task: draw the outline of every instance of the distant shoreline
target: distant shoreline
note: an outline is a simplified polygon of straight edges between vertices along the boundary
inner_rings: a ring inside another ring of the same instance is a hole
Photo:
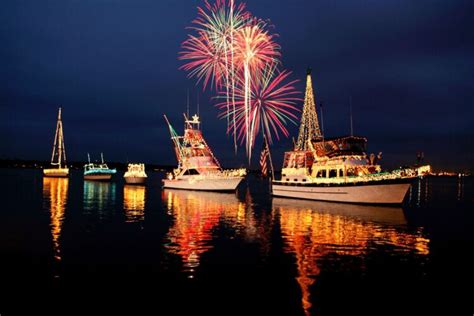
[[[43,169],[50,166],[50,162],[48,161],[31,160],[15,159],[0,159],[0,168],[32,169]],[[171,172],[176,166],[167,165],[149,164],[145,163],[145,167],[147,171],[156,171]],[[120,162],[106,162],[110,168],[115,168],[120,171],[126,171],[128,163]],[[66,163],[70,169],[82,170],[84,165],[88,162],[85,161],[74,161]],[[248,172],[253,173],[259,172],[259,170],[248,170]],[[234,169],[232,168],[223,168],[226,169]],[[279,172],[277,169],[275,172]]]
[[[17,168],[22,169],[26,168],[31,169],[42,169],[50,166],[50,162],[48,161],[29,160],[13,159],[0,159],[0,168]],[[176,167],[166,165],[146,164],[146,170],[171,171]],[[110,168],[115,168],[118,170],[127,170],[128,163],[116,162],[106,162]],[[84,165],[88,162],[82,161],[73,161],[67,163],[67,166],[72,169],[82,170]]]

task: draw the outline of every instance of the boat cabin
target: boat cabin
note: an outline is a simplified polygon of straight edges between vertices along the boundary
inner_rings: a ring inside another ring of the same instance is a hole
[[[349,136],[343,137],[331,138],[313,142],[312,143],[317,156],[320,157],[351,156],[352,155],[364,155],[367,150],[367,140],[365,137]]]
[[[380,166],[376,164],[376,159],[372,156],[370,161],[366,155],[367,139],[363,137],[348,136],[311,142],[314,150],[285,152],[282,173],[282,182],[306,182],[309,180],[319,182],[335,182],[344,181],[348,177],[352,177],[366,175],[380,172]]]

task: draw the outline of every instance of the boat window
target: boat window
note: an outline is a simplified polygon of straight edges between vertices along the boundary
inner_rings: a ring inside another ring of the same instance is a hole
[[[294,180],[295,182],[299,180],[295,178]]]
[[[320,177],[325,178],[326,176],[326,170],[319,170],[317,174],[317,177]]]
[[[286,181],[289,181],[289,178],[286,178]]]
[[[187,170],[186,170],[184,174],[187,175],[199,175],[199,172],[195,169],[189,169]]]
[[[333,178],[337,177],[337,169],[331,169],[329,172],[329,178]]]
[[[339,169],[339,177],[343,177],[343,170],[341,169]]]
[[[304,182],[305,182],[308,180],[306,179],[301,180]]]
[[[356,176],[356,170],[352,168],[349,168],[347,171],[347,176]]]

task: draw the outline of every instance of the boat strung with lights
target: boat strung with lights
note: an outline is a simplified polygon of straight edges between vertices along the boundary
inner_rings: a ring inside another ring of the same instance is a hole
[[[88,164],[84,165],[84,179],[87,180],[103,180],[101,181],[110,180],[112,176],[112,175],[116,173],[116,169],[110,169],[104,161],[102,152],[101,155],[101,163],[99,164],[90,162],[90,157],[88,153]]]
[[[69,173],[69,170],[66,165],[66,155],[64,143],[63,129],[62,125],[61,112],[61,108],[59,108],[58,113],[57,123],[54,142],[51,160],[51,168],[47,168],[43,169],[43,173],[45,177],[68,177]]]
[[[272,180],[272,193],[275,196],[337,202],[377,204],[401,204],[414,178],[421,175],[421,171],[430,168],[426,166],[418,168],[404,168],[388,172],[382,170],[378,162],[381,157],[381,153],[367,155],[367,141],[365,137],[350,136],[327,139],[324,138],[320,130],[311,81],[311,74],[308,70],[304,105],[297,143],[292,150],[285,153],[282,171],[281,180]]]
[[[124,177],[126,183],[129,184],[143,184],[146,182],[147,176],[145,172],[145,165],[142,163],[135,164],[131,163],[129,163],[127,172],[125,172]]]
[[[166,179],[162,179],[164,188],[210,191],[235,191],[238,185],[242,180],[246,173],[246,169],[223,170],[204,138],[200,128],[201,123],[198,115],[194,115],[190,120],[185,115],[185,127],[184,136],[179,136],[169,122],[166,116],[165,116],[170,132],[178,162],[178,168],[174,169],[172,173],[168,173]]]

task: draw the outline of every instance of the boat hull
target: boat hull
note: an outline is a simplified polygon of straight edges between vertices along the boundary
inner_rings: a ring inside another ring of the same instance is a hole
[[[373,204],[391,204],[393,205],[402,203],[411,184],[411,181],[395,182],[381,182],[374,184],[359,184],[328,186],[319,186],[299,184],[300,185],[288,185],[274,182],[272,186],[272,195],[276,196],[283,197],[324,201],[350,203]]]
[[[124,177],[125,182],[128,184],[144,184],[146,181],[147,177]]]
[[[165,179],[163,181],[163,188],[182,189],[186,190],[209,191],[235,191],[239,183],[242,181],[243,177],[232,177],[234,178],[210,179],[197,179],[193,178],[183,179],[175,179],[171,180]]]
[[[101,181],[107,181],[111,179],[112,175],[113,174],[87,174],[89,175],[84,175],[84,179],[86,180]]]
[[[45,177],[68,177],[69,173],[69,169],[67,168],[51,168],[47,169],[43,169],[43,173]]]

